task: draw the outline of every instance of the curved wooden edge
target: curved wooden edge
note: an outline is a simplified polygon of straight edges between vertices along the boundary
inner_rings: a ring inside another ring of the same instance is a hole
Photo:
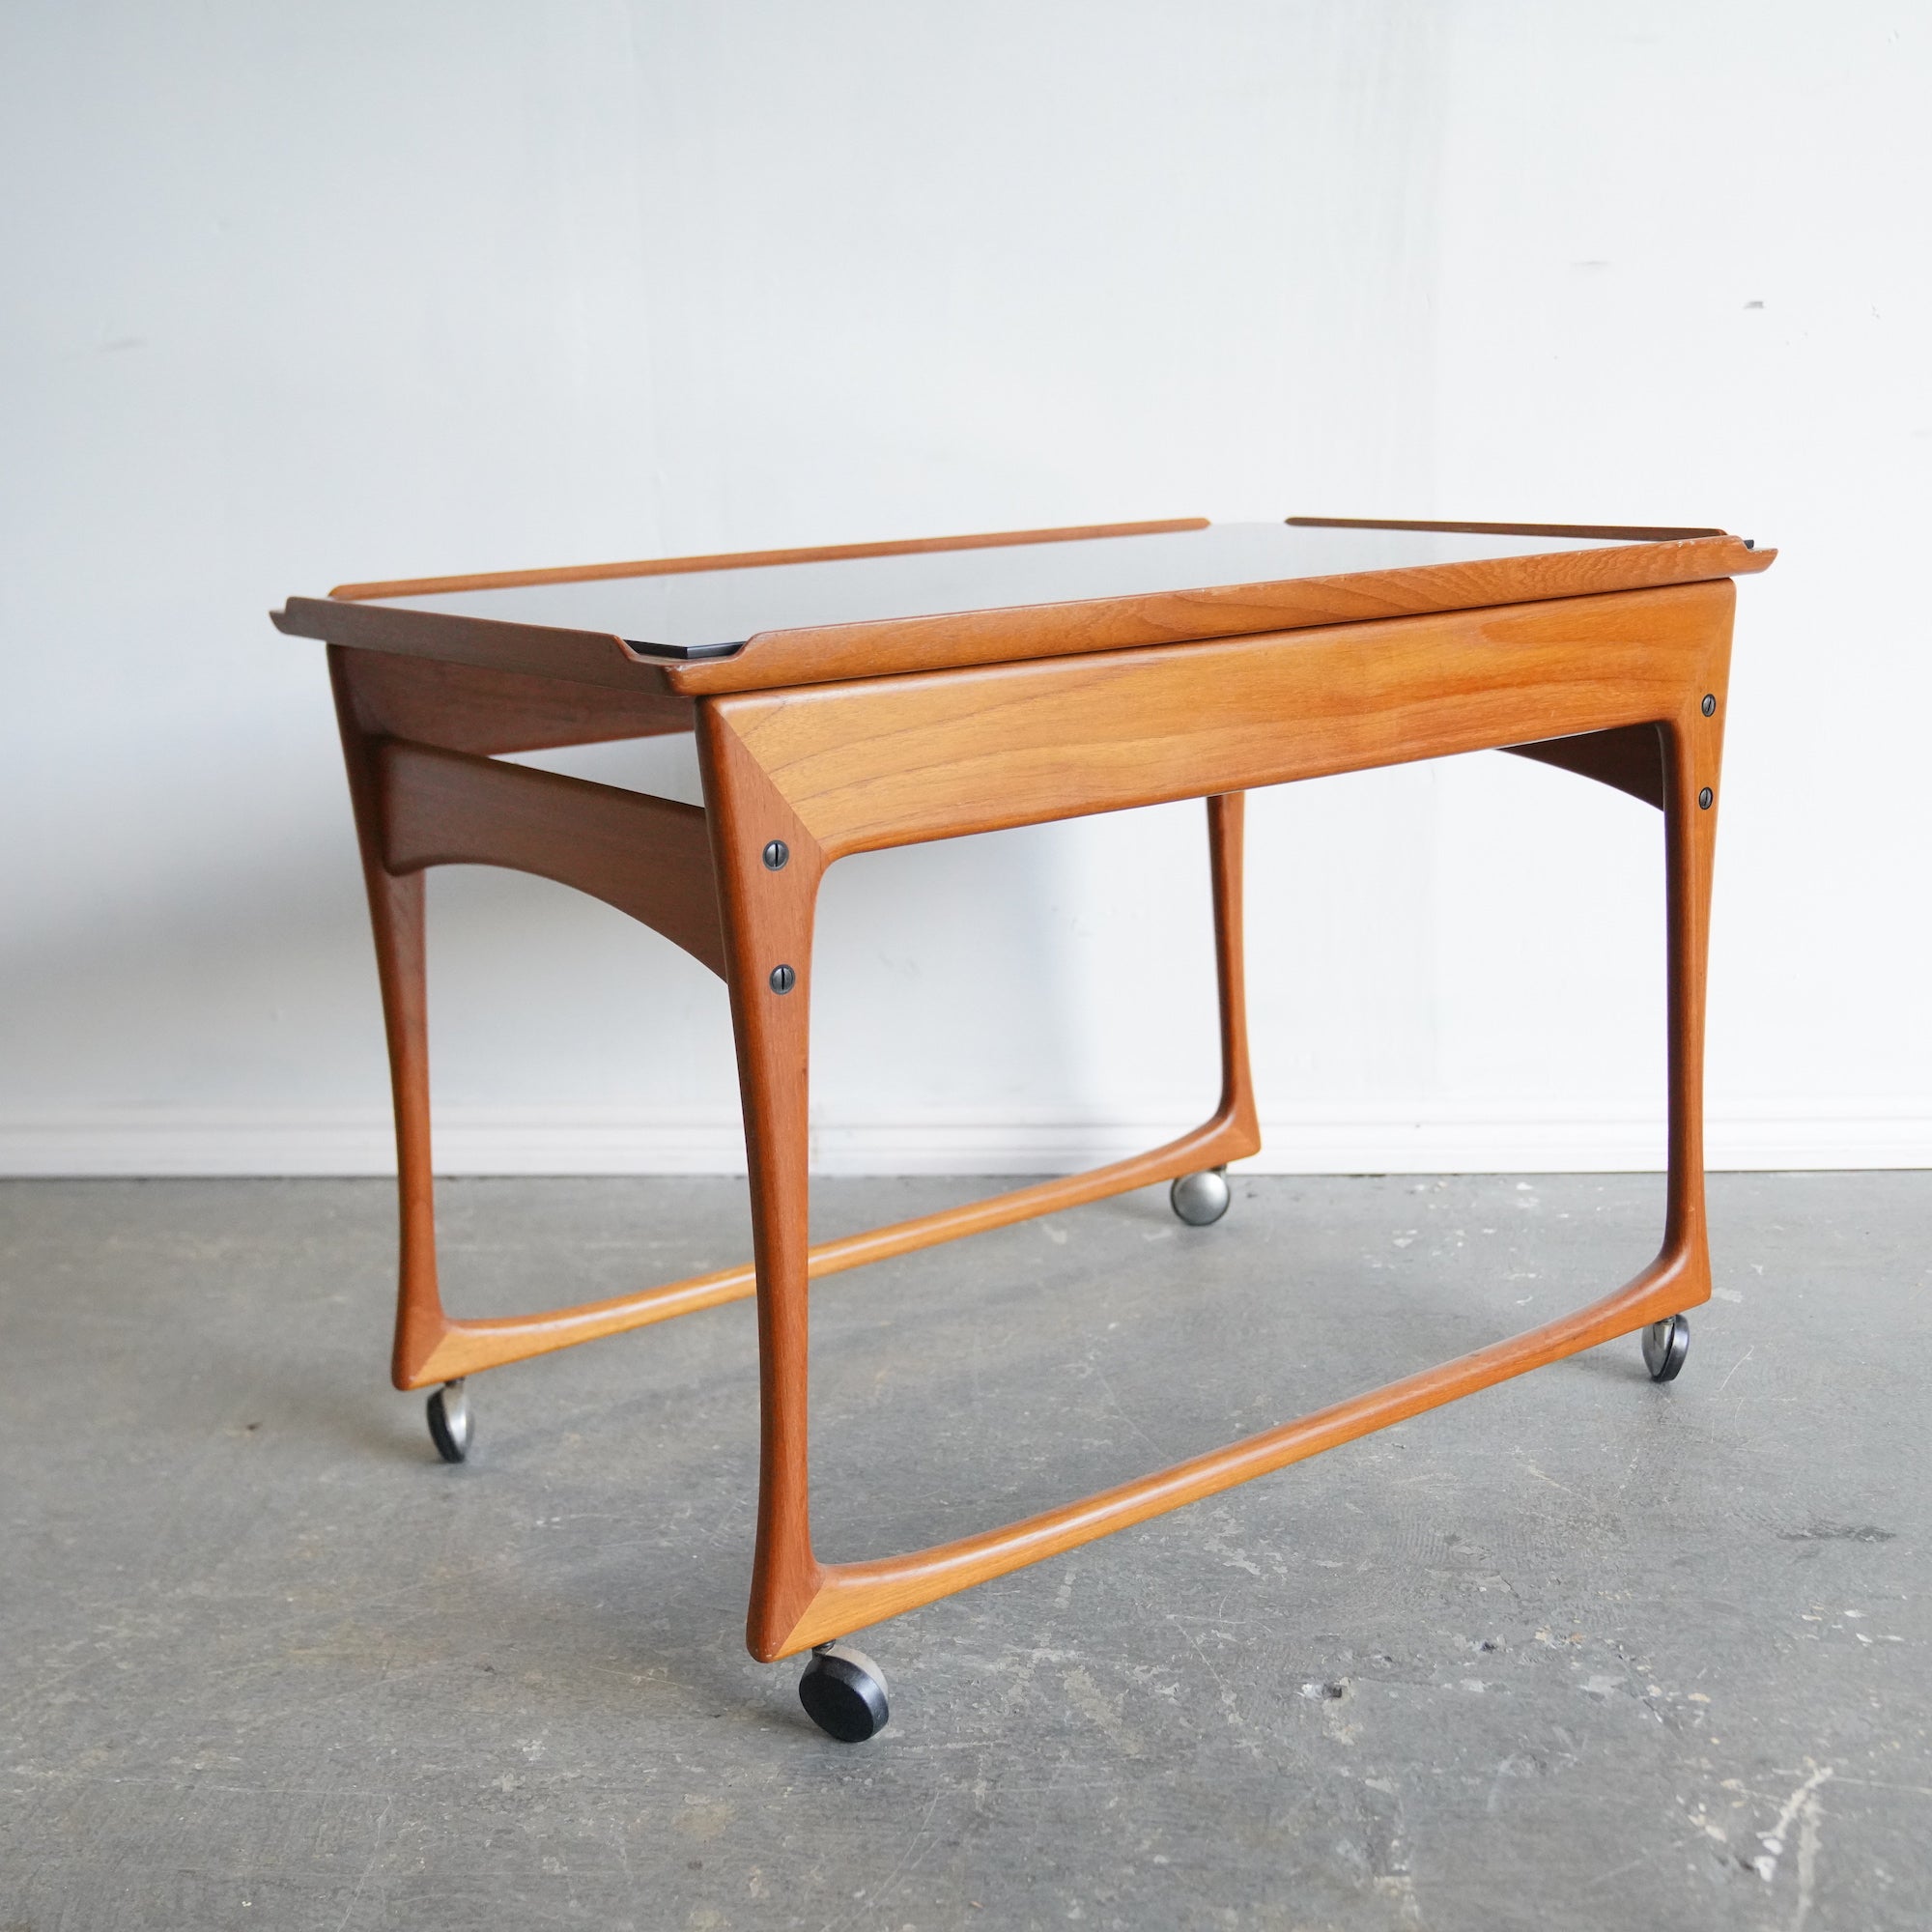
[[[1203,1166],[1218,1166],[1256,1153],[1261,1144],[1245,1091],[1235,1108],[1226,1106],[1200,1127],[1151,1151],[1072,1177],[1062,1177],[887,1227],[863,1232],[815,1246],[810,1252],[809,1275],[815,1279],[1177,1178]],[[749,1297],[755,1292],[755,1270],[750,1264],[615,1298],[536,1315],[467,1320],[444,1318],[440,1327],[416,1337],[408,1359],[397,1361],[394,1382],[401,1389],[421,1387]]]
[[[763,1662],[775,1661],[1118,1531],[1704,1302],[1710,1297],[1708,1260],[1701,1248],[1664,1253],[1623,1289],[1577,1313],[1163,1470],[1007,1526],[897,1557],[847,1564],[816,1564],[816,1591],[796,1625],[780,1640],[753,1651]]]
[[[923,553],[1168,533],[1208,527],[1206,518],[1184,518],[885,541],[812,548],[770,550],[342,584],[327,593],[334,600],[356,601],[500,588],[907,554]]]
[[[670,693],[659,664],[634,653],[617,635],[400,609],[389,605],[296,596],[269,616],[284,635],[314,639],[354,650],[388,652],[510,673],[616,689],[628,693]]]

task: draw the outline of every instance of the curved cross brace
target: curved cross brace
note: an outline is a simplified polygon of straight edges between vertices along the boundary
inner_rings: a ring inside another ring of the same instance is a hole
[[[1624,792],[1661,810],[1665,804],[1663,745],[1659,725],[1645,724],[1501,748],[1511,754],[1573,772]]]
[[[375,747],[374,760],[384,868],[401,875],[444,863],[487,864],[532,873],[597,896],[664,935],[722,977],[724,964],[705,812],[681,803],[476,755],[391,739]]]

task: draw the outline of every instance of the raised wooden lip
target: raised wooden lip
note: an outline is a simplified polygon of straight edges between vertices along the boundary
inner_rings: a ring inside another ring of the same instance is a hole
[[[1208,518],[1186,518],[857,543],[827,547],[780,549],[342,584],[327,593],[332,600],[360,601],[439,594],[473,589],[495,589],[838,560],[1179,532],[1208,527]]]

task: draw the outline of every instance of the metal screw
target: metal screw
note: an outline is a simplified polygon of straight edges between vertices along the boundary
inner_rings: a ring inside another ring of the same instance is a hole
[[[1701,701],[1702,714],[1708,718],[1714,715],[1717,707],[1716,696],[1706,693]]]
[[[1709,810],[1714,802],[1714,791],[1709,787],[1703,787],[1698,794],[1698,804],[1701,810]],[[780,969],[785,971],[789,969]]]
[[[781,964],[773,969],[769,977],[769,984],[774,992],[781,995],[789,992],[795,983],[795,972],[790,964]]]
[[[763,849],[762,858],[765,868],[776,871],[784,867],[790,856],[788,847],[782,840],[773,839]]]

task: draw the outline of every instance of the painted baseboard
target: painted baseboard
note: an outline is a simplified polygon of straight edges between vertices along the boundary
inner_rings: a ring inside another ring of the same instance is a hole
[[[1526,1105],[1429,1102],[1407,1108],[1386,1103],[1311,1108],[1264,1122],[1264,1151],[1247,1166],[1256,1173],[1651,1172],[1663,1164],[1662,1120],[1639,1113],[1564,1114]],[[387,1117],[362,1110],[235,1111],[156,1108],[0,1116],[0,1175],[14,1177],[357,1176],[394,1172]],[[743,1142],[736,1115],[670,1118],[630,1109],[445,1109],[436,1122],[438,1171],[472,1175],[720,1174],[744,1171]],[[820,1172],[850,1175],[1031,1174],[1078,1171],[1154,1145],[1188,1124],[1177,1119],[1111,1122],[959,1115],[823,1124],[813,1131],[813,1162]],[[1714,1105],[1706,1133],[1713,1170],[1932,1168],[1932,1102],[1790,1102]]]

